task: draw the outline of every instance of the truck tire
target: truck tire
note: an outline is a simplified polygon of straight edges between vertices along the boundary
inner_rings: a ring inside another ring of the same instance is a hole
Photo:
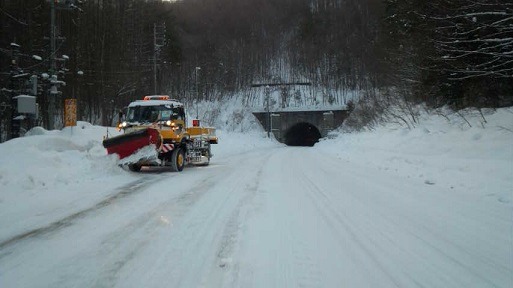
[[[143,165],[137,164],[129,164],[128,167],[130,171],[135,172],[139,172],[141,170],[142,166]]]
[[[183,170],[185,165],[185,154],[183,148],[176,148],[176,149],[172,151],[171,160],[171,168],[173,172],[179,172]]]
[[[208,166],[210,162],[211,156],[210,144],[208,148],[208,149],[204,151],[203,156],[207,157],[207,159],[208,159],[206,163],[202,164],[202,166]]]

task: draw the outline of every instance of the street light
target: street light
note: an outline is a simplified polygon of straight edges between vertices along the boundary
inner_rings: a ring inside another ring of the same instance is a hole
[[[198,79],[198,71],[201,70],[201,67],[195,67],[195,73],[196,91],[196,119],[199,119],[199,108],[198,106],[199,98]]]

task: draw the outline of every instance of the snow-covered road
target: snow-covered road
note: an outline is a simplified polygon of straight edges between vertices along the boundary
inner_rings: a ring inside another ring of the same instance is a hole
[[[181,173],[171,173],[157,169],[136,174],[133,182],[118,188],[106,199],[51,223],[7,239],[0,243],[0,287],[442,287],[509,287],[513,283],[511,205],[491,197],[469,196],[462,190],[408,178],[364,163],[336,158],[321,149],[277,146],[216,159],[211,166],[186,169]]]

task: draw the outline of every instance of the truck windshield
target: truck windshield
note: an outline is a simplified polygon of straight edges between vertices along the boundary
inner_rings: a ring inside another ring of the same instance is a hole
[[[179,119],[183,114],[183,108],[178,107],[174,107],[171,105],[161,105],[157,106],[139,106],[129,107],[127,113],[127,121],[129,122],[150,123],[160,121],[166,121],[172,119]]]

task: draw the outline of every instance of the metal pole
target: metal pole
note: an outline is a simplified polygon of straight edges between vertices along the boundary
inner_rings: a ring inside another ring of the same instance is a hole
[[[271,125],[271,121],[270,104],[270,88],[268,85],[265,87],[266,101],[267,119],[267,137],[270,138]]]
[[[198,79],[198,70],[202,69],[200,68],[202,67],[197,67],[196,66],[195,71],[196,93],[196,119],[199,119],[199,105],[198,107],[199,101],[199,96]]]
[[[154,94],[157,95],[157,63],[156,65],[157,60],[156,59],[157,55],[157,51],[156,34],[156,23],[154,23],[153,31],[154,33],[154,55],[153,60],[154,80]]]
[[[50,71],[50,76],[54,75],[56,70],[55,53],[56,46],[55,23],[55,1],[50,1],[51,18],[50,37],[50,44],[51,48],[50,55],[50,64],[51,62]],[[49,100],[49,108],[48,112],[49,116],[48,127],[49,131],[54,129],[55,107],[55,98],[57,94],[53,95],[50,91],[48,94]],[[52,91],[54,89],[49,89]],[[52,86],[54,85],[56,84],[52,84]]]
[[[5,108],[4,107],[5,103],[4,102],[0,103],[0,143],[4,142],[2,141],[3,137],[1,136],[3,136],[2,132],[3,120],[3,113]]]

